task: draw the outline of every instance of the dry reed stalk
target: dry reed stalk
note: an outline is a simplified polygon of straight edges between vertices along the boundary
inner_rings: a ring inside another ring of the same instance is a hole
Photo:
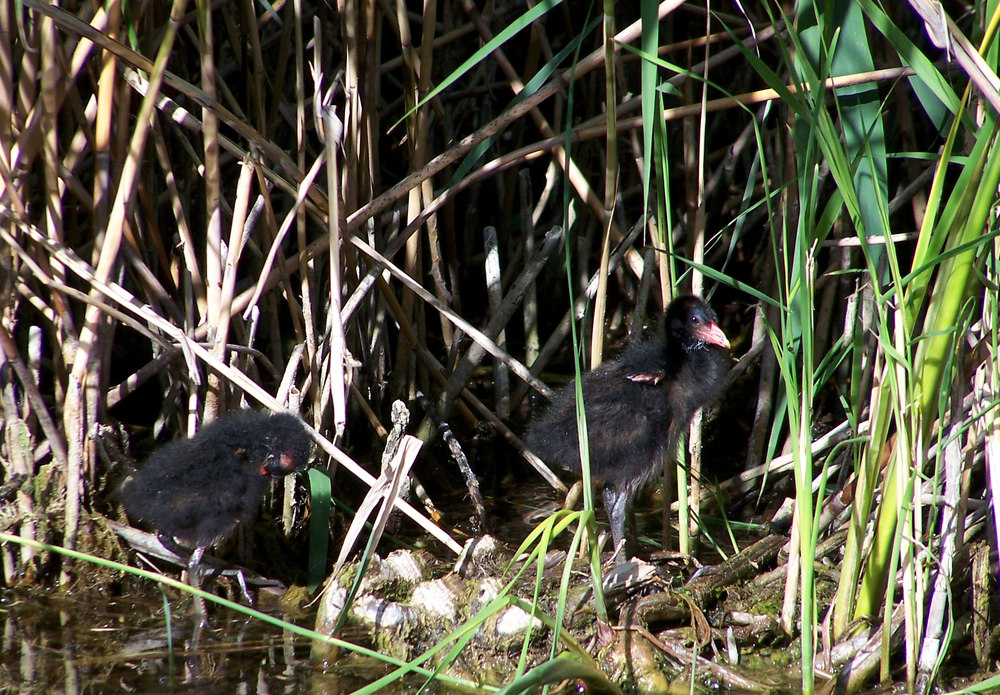
[[[232,313],[232,302],[236,283],[238,267],[244,246],[244,229],[254,175],[254,166],[250,161],[244,161],[241,166],[237,185],[236,198],[230,230],[225,266],[222,270],[221,283],[217,300],[217,314],[212,321],[215,327],[213,354],[221,360],[225,361]],[[219,374],[212,372],[209,376],[208,396],[214,393],[221,398],[222,383]],[[217,410],[220,403],[218,399],[214,404],[209,400],[207,406],[213,416],[218,414]]]
[[[96,102],[97,111],[94,120],[94,140],[95,164],[93,196],[94,225],[101,230],[107,223],[111,201],[107,198],[112,186],[111,171],[113,136],[113,110],[115,93],[119,85],[114,54],[109,51],[102,51],[101,57],[102,65],[98,85],[98,92]],[[107,34],[116,40],[120,32],[121,18],[119,3],[116,1],[109,3]],[[74,167],[67,162],[67,169],[72,171]]]
[[[249,101],[256,107],[249,117],[256,123],[263,124],[267,122],[263,107],[267,100],[268,87],[265,83],[266,70],[260,38],[261,26],[254,11],[253,0],[239,0],[238,7],[240,12],[239,19],[239,25],[246,28],[241,32],[234,27],[231,33],[244,36],[249,44],[248,58],[251,64],[248,83],[249,91]],[[230,42],[236,45],[238,41],[234,40]]]
[[[40,132],[44,190],[45,228],[46,237],[56,243],[61,243],[65,237],[60,189],[59,127],[57,119],[61,71],[57,55],[61,50],[52,20],[45,17],[38,27],[40,88],[35,107],[41,109]],[[83,494],[83,479],[91,460],[85,437],[86,428],[83,399],[83,369],[75,368],[68,383],[63,412],[63,429],[67,442],[67,466],[64,471],[65,479],[66,501],[64,512],[64,544],[75,549]],[[50,267],[53,274],[58,280],[65,282],[65,270],[57,262]],[[63,567],[59,582],[66,583],[69,579],[69,567]],[[89,326],[92,331],[90,343],[94,342],[98,330],[96,321]],[[81,361],[78,366],[89,365],[96,360],[88,352],[86,361]]]
[[[484,230],[484,246],[486,250],[484,267],[489,311],[492,320],[501,312],[503,301],[502,276],[500,264],[500,254],[496,228],[488,225]],[[510,415],[509,373],[502,363],[494,363],[494,390],[495,411],[500,419],[507,420]],[[502,327],[495,337],[499,348],[507,349],[505,331]],[[524,286],[525,293],[533,280]]]
[[[358,209],[361,200],[369,200],[374,196],[379,175],[376,167],[380,128],[377,119],[378,112],[376,79],[378,75],[375,61],[379,58],[379,47],[376,42],[375,3],[369,3],[360,8],[355,0],[343,0],[337,4],[341,19],[342,34],[349,49],[344,57],[344,71],[343,80],[345,102],[342,120],[345,124],[341,141],[344,165],[336,182],[339,193],[340,235],[347,234],[347,213]],[[356,287],[363,271],[352,247],[342,244],[341,251],[348,287]],[[381,245],[381,231],[375,220],[370,220],[369,231],[377,245]],[[317,44],[316,65],[322,65],[323,56]],[[313,39],[321,35],[317,23]],[[360,352],[365,350],[365,340],[360,340]]]
[[[157,77],[162,83],[179,92],[203,108],[211,109],[215,115],[241,137],[260,149],[270,159],[274,161],[283,169],[297,178],[302,177],[295,164],[281,148],[208,95],[200,88],[170,72],[165,72]],[[152,61],[103,34],[103,23],[87,24],[60,7],[38,0],[23,0],[25,6],[43,15],[51,18],[64,30],[87,39],[90,43],[80,42],[81,48],[90,51],[95,46],[111,51],[124,63],[144,73],[154,73],[157,61]],[[74,53],[73,65],[82,69],[85,55],[78,58]],[[176,32],[181,22],[171,19],[172,32]],[[103,11],[95,15],[95,19],[103,19]],[[228,141],[220,137],[220,145]],[[166,44],[161,44],[158,56]],[[153,92],[158,92],[159,86]]]
[[[219,321],[222,314],[223,257],[222,222],[222,187],[219,150],[219,119],[211,109],[203,108],[200,132],[202,142],[204,191],[206,212],[205,269],[207,309],[207,320],[209,327],[209,339],[213,342],[216,355],[223,359],[228,325],[221,327]],[[218,77],[215,66],[215,36],[210,3],[197,2],[195,11],[197,19],[201,88],[212,102],[219,101],[217,90]],[[209,373],[204,414],[206,422],[215,419],[223,406],[222,384],[216,374]],[[250,185],[247,178],[244,186]]]
[[[940,542],[933,559],[936,569],[934,580],[926,604],[922,595],[920,606],[927,605],[926,624],[919,644],[918,671],[918,689],[922,692],[928,692],[935,672],[942,657],[942,643],[947,624],[953,619],[950,607],[953,575],[955,571],[956,553],[961,550],[966,520],[966,509],[960,500],[967,495],[967,491],[963,494],[963,469],[965,469],[969,442],[963,442],[959,423],[953,423],[947,434],[942,433],[942,439],[950,441],[943,446],[944,474],[939,484],[943,487],[943,497],[940,514]]]
[[[75,549],[83,491],[81,485],[83,476],[93,461],[92,442],[89,447],[85,439],[88,423],[97,423],[96,398],[92,397],[101,381],[95,348],[105,320],[101,311],[93,304],[89,304],[72,365],[63,413],[64,430],[68,439],[69,466],[67,470],[67,496],[64,545],[71,549]],[[152,95],[157,93],[162,82],[166,63],[176,35],[177,22],[186,2],[177,0],[171,10],[171,17],[151,75],[150,92],[141,104],[136,126],[129,145],[129,153],[122,172],[95,270],[96,285],[106,285],[116,262],[122,238],[127,208],[130,204],[154,106]],[[84,403],[84,388],[90,397]],[[65,568],[62,579],[68,579]],[[92,285],[91,294],[97,289]]]
[[[538,356],[539,348],[539,341],[537,320],[538,314],[537,289],[536,284],[533,280],[527,286],[525,293],[523,305],[523,317],[525,337],[525,364],[533,365]],[[523,254],[525,258],[530,258],[534,255],[535,241],[535,225],[531,210],[532,192],[531,179],[527,172],[522,170],[518,175],[521,192],[521,222],[523,246]]]
[[[434,45],[437,23],[429,20],[437,16],[437,0],[424,0],[421,27],[421,40],[418,57],[418,69],[412,98],[415,105],[433,88]],[[432,277],[436,296],[444,303],[453,303],[453,294],[447,286],[442,271],[444,261],[440,236],[441,228],[438,215],[431,214],[426,217],[427,246]],[[428,142],[431,118],[430,108],[436,106],[441,111],[440,105],[436,100],[417,109],[412,115],[415,130],[411,130],[411,137],[415,134],[413,150],[413,166],[421,166],[428,159],[430,150]],[[435,193],[429,177],[420,183],[420,208],[424,207],[434,199]],[[453,344],[455,338],[452,325],[441,315],[439,319],[443,343]],[[420,209],[411,211],[419,215]]]
[[[770,420],[773,415],[774,397],[778,375],[777,359],[769,345],[762,353],[754,415],[744,468],[748,470],[759,465],[763,460]],[[759,304],[755,308],[751,342],[755,344],[766,342],[765,308]]]
[[[299,295],[301,299],[301,323],[305,347],[303,359],[309,377],[310,391],[314,408],[314,421],[319,422],[323,411],[320,405],[325,395],[319,391],[322,380],[320,373],[319,339],[317,333],[314,296],[315,278],[315,267],[309,260],[302,257],[307,246],[307,218],[305,208],[297,205],[294,215],[296,231],[297,247],[301,259],[300,266]],[[307,53],[303,31],[309,24],[304,13],[301,0],[293,0],[291,7],[293,24],[294,86],[294,107],[295,149],[298,154],[297,167],[304,171],[306,167],[309,136],[307,132],[307,94],[306,81]],[[312,187],[312,179],[308,177],[299,184],[299,199],[305,198],[301,194],[309,194]],[[322,164],[327,162],[326,154],[320,154],[315,158],[312,171],[318,171]],[[325,202],[329,216],[330,200],[326,198]],[[277,242],[272,248],[280,251]],[[321,105],[313,104],[316,109]],[[315,198],[319,199],[319,190]],[[289,300],[293,295],[289,292]]]
[[[421,132],[423,111],[416,108],[420,96],[418,88],[420,64],[413,49],[406,3],[398,0],[393,5],[394,13],[385,12],[387,20],[394,21],[405,73],[403,77],[403,101],[405,106],[406,136],[411,171],[420,168],[425,162],[421,158],[426,151],[420,143],[426,143],[426,132]],[[396,346],[391,385],[394,392],[411,399],[416,392],[417,367],[413,354],[414,343],[399,336]],[[417,234],[407,237],[402,265],[403,272],[410,278],[422,271],[422,263],[420,238]],[[416,298],[412,292],[406,291],[401,297],[402,316],[415,327],[418,340],[423,332],[423,314],[415,312]],[[430,178],[432,174],[414,181],[414,185],[406,190],[406,222],[410,223],[419,214],[421,183]]]
[[[0,181],[3,191],[13,192],[14,188],[11,174],[10,161],[15,121],[14,105],[16,101],[16,93],[14,75],[14,55],[12,42],[16,31],[14,13],[12,4],[8,3],[0,8],[0,144]],[[18,195],[11,195],[11,203],[19,216],[24,214],[24,207]],[[0,291],[6,291],[8,287],[0,287]]]
[[[689,224],[688,229],[689,242],[688,257],[696,264],[705,264],[706,226],[707,213],[705,209],[706,193],[706,122],[707,114],[703,108],[699,116],[697,136],[690,120],[684,120],[685,146],[684,156],[686,163],[694,165],[685,168],[688,178],[685,189],[689,197],[687,208]],[[688,429],[689,433],[687,444],[688,470],[678,470],[678,498],[681,502],[679,528],[680,552],[690,553],[698,538],[700,517],[698,505],[687,506],[688,490],[680,487],[686,483],[690,486],[690,499],[700,500],[701,477],[702,410],[694,414]],[[709,80],[709,45],[706,41],[704,48],[700,102],[702,108],[706,104]],[[691,293],[704,297],[704,278],[697,265],[691,265]],[[710,35],[710,15],[705,14],[705,35]],[[685,81],[685,90],[692,88],[691,81]]]
[[[330,357],[330,391],[333,403],[335,435],[337,439],[343,436],[347,421],[347,410],[346,395],[349,379],[346,341],[344,325],[340,318],[342,312],[341,247],[342,227],[346,220],[341,207],[337,183],[341,178],[337,151],[343,140],[343,124],[334,112],[333,107],[323,101],[318,79],[313,99],[318,101],[327,162],[327,196],[331,207],[328,222],[330,240],[329,269],[330,286],[327,328]]]
[[[591,337],[590,370],[598,367],[602,361],[609,272],[609,259],[613,235],[619,242],[622,235],[615,233],[613,214],[617,195],[618,167],[616,120],[616,53],[614,42],[614,17],[613,2],[605,0],[603,15],[603,37],[605,84],[604,100],[606,117],[604,191],[603,206],[598,215],[601,225],[601,242],[599,260],[598,285],[594,300]],[[639,272],[639,278],[645,273]]]

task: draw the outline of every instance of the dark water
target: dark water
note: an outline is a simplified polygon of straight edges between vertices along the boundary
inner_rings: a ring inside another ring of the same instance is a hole
[[[129,589],[127,598],[92,592],[86,597],[64,593],[0,589],[0,619],[3,647],[0,662],[0,693],[34,694],[161,693],[239,693],[247,695],[273,695],[279,693],[338,693],[355,691],[385,673],[385,667],[373,663],[361,668],[346,658],[342,668],[320,664],[310,658],[311,644],[307,639],[280,628],[224,609],[211,609],[207,625],[195,636],[197,626],[189,598],[170,597],[171,617],[167,619],[161,594],[155,587],[135,585]],[[312,628],[312,616],[296,621],[303,626]],[[264,610],[278,618],[278,611]]]
[[[259,693],[304,692],[314,669],[309,660],[309,642],[261,622],[215,610],[195,644],[195,626],[190,599],[171,599],[171,617],[168,622],[162,597],[155,587],[132,587],[127,598],[103,596],[96,591],[85,597],[51,592],[5,590],[0,606],[2,624],[3,656],[0,665],[0,693],[93,693],[226,692]]]

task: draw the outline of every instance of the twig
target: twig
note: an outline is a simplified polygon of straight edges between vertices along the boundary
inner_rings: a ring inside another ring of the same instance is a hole
[[[434,423],[448,447],[466,482],[475,510],[476,536],[487,527],[486,509],[479,488],[478,480],[471,468],[461,446],[455,437],[449,425],[439,417],[430,401],[423,393],[418,391],[415,395],[429,417]]]

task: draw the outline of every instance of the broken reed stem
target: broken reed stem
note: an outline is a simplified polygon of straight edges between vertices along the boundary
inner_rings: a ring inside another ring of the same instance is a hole
[[[538,355],[539,350],[537,290],[535,281],[531,281],[527,286],[524,297],[523,308],[523,315],[525,335],[525,364],[533,365]],[[521,194],[521,222],[523,249],[524,258],[529,259],[533,256],[535,247],[535,225],[532,216],[532,190],[530,174],[523,170],[518,173],[518,178]]]
[[[502,278],[496,227],[487,226],[484,230],[485,261],[484,265],[489,312],[491,317],[497,317],[500,313],[503,301]],[[510,391],[509,372],[502,362],[494,362],[494,388],[495,408],[498,418],[507,419],[510,414]],[[503,328],[496,333],[496,344],[502,349],[506,350],[506,340]],[[533,279],[525,285],[525,291],[533,283]],[[545,259],[543,254],[543,265]]]
[[[706,229],[707,213],[705,209],[706,193],[706,114],[704,107],[699,115],[697,139],[691,127],[691,149],[697,149],[697,163],[690,173],[696,184],[687,190],[695,194],[693,209],[689,209],[689,219],[693,220],[689,230],[692,237],[690,256],[693,262],[691,269],[691,293],[704,298],[704,278],[698,266],[705,264]],[[703,413],[700,408],[692,418],[689,428],[688,453],[688,470],[678,470],[678,485],[688,482],[690,486],[690,499],[700,500],[702,462],[701,453]],[[680,531],[681,552],[690,552],[697,544],[700,521],[699,506],[695,504],[690,507],[687,528]],[[707,101],[709,69],[709,46],[706,42],[704,49],[700,102],[703,107]],[[678,490],[682,517],[686,511],[683,502],[687,500],[687,489]],[[710,35],[710,14],[705,14],[705,36]],[[685,120],[685,132],[689,131],[690,120]],[[685,86],[692,85],[691,81],[686,81]],[[688,546],[689,539],[693,542]]]
[[[253,178],[253,165],[245,160],[241,166],[237,185],[236,198],[230,230],[225,266],[220,269],[222,281],[217,298],[217,313],[211,320],[215,327],[215,340],[212,352],[221,360],[225,360],[232,310],[232,301],[236,283],[238,267],[243,246],[243,236]],[[222,384],[218,374],[212,371],[209,375],[206,419],[214,419],[219,413],[222,397]]]
[[[225,335],[219,340],[220,331],[228,335],[228,325],[223,329],[218,323],[221,316],[221,298],[223,279],[222,200],[219,142],[219,119],[211,109],[202,109],[202,122],[200,130],[203,151],[202,170],[206,210],[205,247],[205,269],[207,308],[211,339],[218,347],[218,356],[224,360]],[[212,102],[218,101],[217,86],[218,78],[215,67],[215,34],[210,3],[196,3],[195,11],[197,19],[200,75],[202,89]],[[208,378],[208,387],[205,397],[205,420],[210,421],[216,418],[222,407],[223,394],[219,390],[223,387],[216,374],[209,373]],[[248,179],[243,185],[248,185]]]
[[[487,518],[485,505],[479,487],[478,479],[472,470],[464,453],[449,424],[441,418],[434,408],[433,403],[421,392],[417,392],[417,397],[427,416],[434,424],[438,432],[446,444],[464,479],[475,511],[475,534],[485,533],[487,525]]]
[[[338,157],[338,147],[343,141],[343,125],[331,105],[322,103],[318,107],[324,139],[327,168],[327,195],[331,208],[328,217],[328,231],[330,239],[329,270],[329,305],[327,309],[327,326],[329,338],[329,370],[330,392],[333,404],[335,439],[339,440],[343,436],[347,421],[347,385],[349,381],[346,339],[343,323],[339,320],[342,310],[341,247],[342,225],[342,213],[339,194],[337,190],[341,178]],[[317,85],[313,99],[320,99],[322,94],[321,86]]]

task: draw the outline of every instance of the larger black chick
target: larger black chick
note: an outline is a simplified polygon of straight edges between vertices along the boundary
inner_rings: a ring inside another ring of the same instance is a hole
[[[603,484],[602,497],[611,527],[616,559],[622,559],[625,518],[635,496],[657,472],[665,455],[674,455],[678,441],[697,409],[715,402],[725,385],[731,362],[729,341],[718,325],[714,311],[697,296],[681,296],[672,301],[665,312],[661,332],[648,340],[631,344],[619,358],[604,363],[581,378],[588,433],[591,475]],[[530,424],[527,445],[544,461],[577,472],[581,470],[575,403],[575,388],[572,384],[561,390],[548,410]]]
[[[297,417],[288,413],[271,415],[263,412],[237,411],[221,417],[203,428],[193,437],[174,441],[157,450],[142,468],[122,486],[120,498],[129,517],[142,519],[157,530],[168,547],[176,541],[194,549],[189,566],[193,575],[205,549],[229,537],[239,524],[248,524],[255,515],[272,478],[288,475],[306,465],[311,451],[311,438]]]

